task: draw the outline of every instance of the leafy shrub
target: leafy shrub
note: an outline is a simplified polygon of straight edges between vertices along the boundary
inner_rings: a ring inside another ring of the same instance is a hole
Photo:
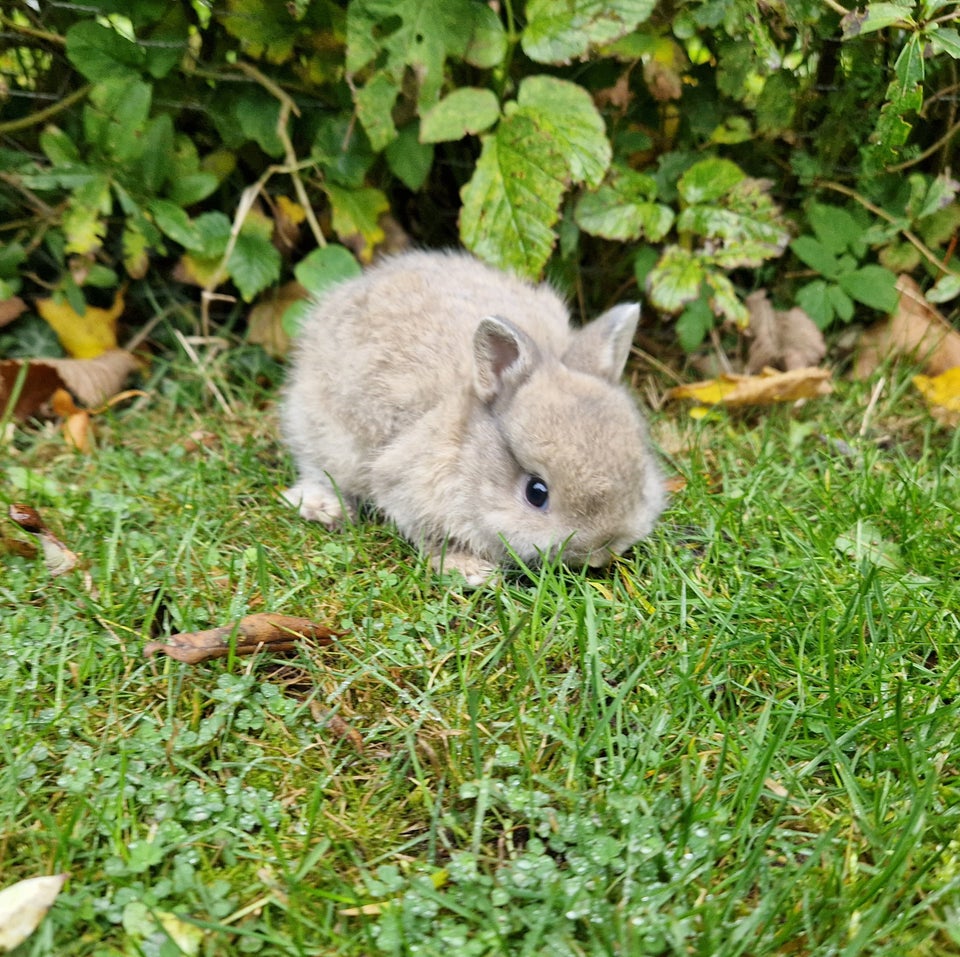
[[[363,263],[385,242],[388,212],[417,243],[464,245],[491,262],[535,278],[547,271],[592,310],[638,282],[658,312],[678,317],[677,334],[685,348],[694,348],[718,320],[746,321],[743,294],[772,276],[769,264],[789,247],[805,274],[779,272],[777,297],[801,302],[821,325],[851,318],[856,305],[888,309],[893,270],[923,271],[936,283],[933,296],[947,302],[960,294],[960,283],[947,258],[960,218],[956,184],[945,173],[955,161],[957,125],[949,96],[960,51],[956,6],[943,0],[880,2],[852,11],[811,0],[768,6],[759,18],[754,4],[716,0],[507,1],[500,11],[480,0],[225,0],[221,3],[97,0],[82,7],[19,1],[2,17],[0,162],[0,300],[49,289],[77,310],[129,283],[153,283],[166,274],[211,291],[229,282],[246,302],[287,276],[313,247],[343,244]],[[355,269],[342,250],[314,257],[306,274],[330,282]]]

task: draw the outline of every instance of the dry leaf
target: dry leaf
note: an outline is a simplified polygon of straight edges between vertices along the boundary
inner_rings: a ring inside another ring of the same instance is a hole
[[[321,645],[328,645],[344,633],[333,630],[304,618],[267,613],[260,613],[245,617],[233,624],[199,632],[175,634],[167,642],[149,642],[143,650],[146,657],[161,652],[179,661],[192,664],[230,654],[232,646],[236,655],[254,654],[268,644],[274,650],[290,650],[296,647],[297,639],[310,639]]]
[[[323,708],[317,700],[310,700],[310,710],[314,719],[337,737],[346,740],[358,754],[363,754],[364,750],[363,739],[359,732],[349,724],[337,713]]]
[[[56,875],[36,877],[23,880],[0,891],[0,951],[6,953],[16,948],[35,931],[60,892],[69,875],[65,873]]]
[[[277,249],[286,257],[296,248],[300,237],[300,226],[306,217],[303,207],[298,203],[283,195],[278,195],[273,205],[274,225],[272,240]]]
[[[17,318],[20,314],[26,310],[26,303],[18,296],[13,296],[0,302],[0,327],[5,326]]]
[[[960,366],[949,369],[934,378],[923,375],[914,376],[912,381],[923,395],[933,416],[942,424],[952,427],[960,427]]]
[[[900,293],[899,303],[894,313],[867,329],[861,338],[853,372],[854,378],[863,379],[869,377],[885,358],[893,354],[909,356],[921,362],[927,375],[936,376],[949,369],[960,365],[960,335],[928,301],[914,280],[905,274],[897,279],[897,288]]]
[[[47,528],[38,511],[30,506],[20,503],[11,503],[8,510],[9,517],[24,531],[37,537],[41,544],[46,569],[53,578],[73,570],[78,561],[78,555],[72,551]]]
[[[117,321],[125,306],[123,289],[117,289],[111,308],[105,309],[88,305],[83,315],[76,313],[66,299],[60,300],[49,298],[36,300],[35,305],[40,315],[53,328],[65,350],[74,358],[83,359],[95,358],[117,347],[116,327]]]
[[[290,281],[282,286],[265,294],[251,310],[248,316],[248,332],[247,337],[250,342],[261,345],[268,354],[275,358],[281,358],[286,355],[289,349],[289,338],[282,327],[281,320],[288,307],[294,303],[308,297],[308,290],[298,282]]]
[[[752,374],[768,367],[783,369],[788,371],[818,365],[826,354],[826,346],[822,333],[802,309],[794,308],[786,312],[775,310],[769,301],[765,290],[759,290],[746,297],[746,305],[749,312],[749,330],[753,338],[748,352],[747,372]]]
[[[137,362],[133,355],[125,350],[115,349],[93,359],[41,359],[0,361],[0,413],[5,409],[25,362],[27,366],[23,386],[14,409],[14,417],[21,419],[50,413],[49,406],[57,389],[65,388],[85,406],[91,407],[100,405],[119,390],[128,376],[137,368]]]
[[[716,379],[675,387],[666,393],[666,399],[690,399],[710,405],[723,404],[730,407],[753,405],[763,405],[813,398],[830,393],[832,389],[830,371],[823,369],[811,367],[784,372],[768,369],[759,375],[751,376],[725,374]]]
[[[91,418],[90,413],[76,406],[70,393],[64,389],[57,389],[52,396],[52,407],[55,414],[63,419],[62,432],[66,443],[70,446],[85,454],[90,452],[92,443],[90,426]]]

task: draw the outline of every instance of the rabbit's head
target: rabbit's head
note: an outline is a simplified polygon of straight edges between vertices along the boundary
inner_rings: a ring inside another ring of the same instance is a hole
[[[484,410],[485,438],[476,447],[486,460],[474,472],[483,474],[478,493],[476,522],[482,524],[487,553],[494,550],[490,540],[503,541],[525,562],[562,552],[565,561],[600,566],[648,534],[664,505],[664,492],[659,470],[648,445],[645,424],[630,394],[619,382],[640,310],[635,305],[617,307],[574,334],[573,343],[561,359],[545,354],[527,334],[507,320],[491,316],[481,321],[474,337],[474,391]]]

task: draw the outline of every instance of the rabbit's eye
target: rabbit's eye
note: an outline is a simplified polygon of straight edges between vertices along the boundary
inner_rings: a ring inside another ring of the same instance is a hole
[[[528,480],[525,490],[525,496],[528,503],[535,508],[542,510],[548,505],[549,493],[546,483],[540,478],[533,476]]]

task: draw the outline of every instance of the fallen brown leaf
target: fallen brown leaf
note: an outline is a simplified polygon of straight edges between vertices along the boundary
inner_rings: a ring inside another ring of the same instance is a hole
[[[790,371],[818,365],[826,354],[826,346],[822,333],[802,309],[796,307],[785,312],[774,309],[768,298],[765,290],[759,290],[746,297],[746,305],[749,312],[749,331],[753,338],[748,352],[747,372],[752,374],[769,367]]]
[[[160,652],[178,661],[193,664],[230,654],[231,650],[238,655],[253,654],[267,644],[274,650],[292,650],[298,639],[309,639],[323,646],[330,644],[343,633],[318,624],[304,618],[268,613],[259,613],[242,618],[236,623],[198,632],[182,633],[171,636],[168,642],[149,642],[144,649],[144,655],[148,657]]]
[[[900,297],[897,308],[890,316],[867,329],[861,337],[853,372],[855,379],[868,378],[888,356],[896,354],[913,358],[922,364],[926,373],[931,376],[936,376],[949,369],[960,365],[960,335],[928,301],[915,281],[909,275],[901,275],[896,282]]]
[[[315,699],[310,701],[310,710],[314,720],[323,725],[335,736],[347,741],[357,753],[362,754],[364,750],[363,739],[359,732],[354,728],[337,713],[323,708]]]
[[[281,320],[288,307],[296,302],[307,298],[309,294],[306,288],[296,281],[291,281],[276,289],[264,294],[250,311],[248,318],[248,330],[247,337],[250,342],[261,345],[268,354],[275,358],[281,358],[286,355],[289,349],[289,337],[282,327]]]
[[[12,296],[7,299],[0,301],[0,327],[7,325],[19,316],[27,307],[25,301],[18,296]]]
[[[45,413],[57,389],[65,388],[84,405],[90,407],[99,405],[119,391],[128,376],[137,368],[137,359],[126,350],[114,349],[92,359],[41,359],[0,361],[0,413],[5,408],[14,391],[19,376],[24,375],[23,384],[14,409],[14,417],[22,419]]]
[[[691,399],[708,405],[721,404],[731,407],[762,405],[813,398],[830,393],[832,389],[830,370],[812,367],[780,372],[768,368],[759,375],[751,376],[725,374],[715,379],[676,387],[666,393],[666,399]]]
[[[55,577],[69,572],[77,565],[78,555],[72,551],[49,530],[37,510],[28,505],[20,503],[11,503],[8,510],[9,517],[24,531],[37,537],[40,542],[43,551],[45,567],[51,576]]]

